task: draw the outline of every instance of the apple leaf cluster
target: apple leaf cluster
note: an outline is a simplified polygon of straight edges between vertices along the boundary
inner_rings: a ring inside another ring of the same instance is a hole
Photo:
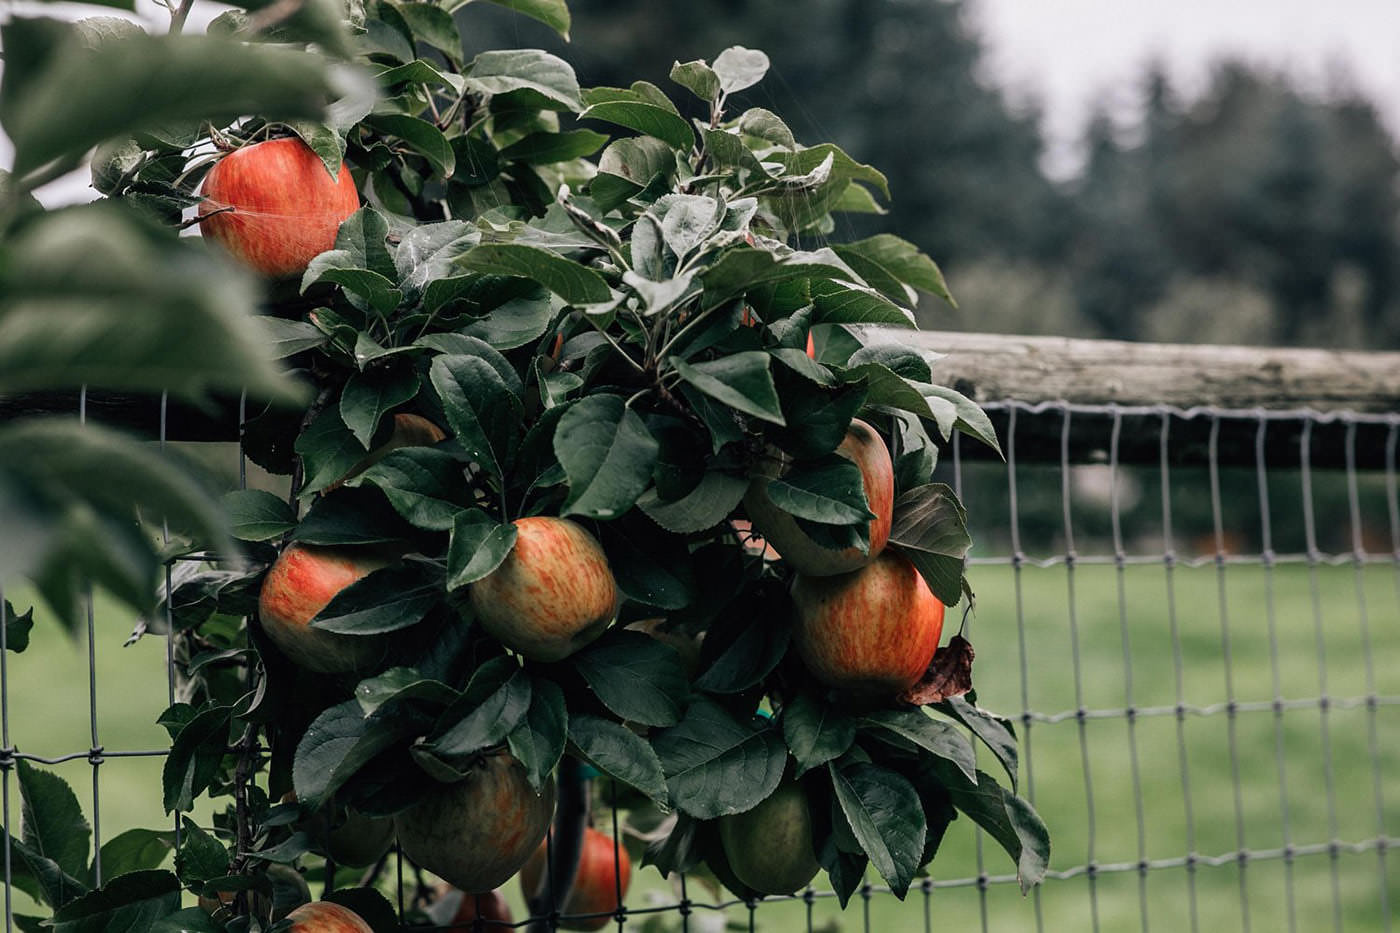
[[[301,865],[333,891],[337,866],[369,867],[373,886],[392,831],[421,866],[461,886],[516,871],[486,851],[438,857],[477,789],[491,786],[495,808],[552,806],[554,775],[565,755],[588,763],[649,844],[641,859],[664,872],[698,872],[740,895],[788,893],[822,868],[844,905],[871,868],[902,898],[960,812],[1007,849],[1026,888],[1044,876],[1050,846],[1043,822],[1016,792],[1016,743],[1010,724],[956,692],[924,707],[904,695],[930,665],[946,607],[971,597],[962,569],[970,543],[962,503],[931,475],[954,431],[996,446],[992,426],[977,404],[933,380],[930,357],[899,342],[919,291],[951,299],[938,267],[914,245],[886,233],[846,244],[832,240],[842,213],[882,213],[886,178],[831,144],[801,145],[776,113],[738,103],[769,68],[763,53],[739,47],[672,69],[676,95],[643,81],[624,88],[582,88],[567,61],[536,49],[463,54],[457,3],[379,1],[339,11],[326,3],[253,6],[220,15],[206,37],[153,37],[136,28],[90,25],[79,41],[122,62],[148,46],[192,56],[243,48],[270,54],[309,44],[321,65],[300,84],[318,107],[260,99],[260,77],[227,110],[196,97],[125,133],[93,121],[92,137],[58,143],[16,116],[17,171],[33,170],[94,144],[93,184],[129,222],[161,229],[219,223],[250,242],[232,252],[262,271],[294,265],[299,275],[263,281],[259,372],[283,392],[250,398],[242,448],[267,474],[290,477],[291,496],[242,488],[220,502],[246,562],[183,560],[172,566],[168,598],[135,632],[171,635],[181,695],[160,719],[172,738],[162,782],[166,811],[189,814],[206,795],[223,803],[211,832],[184,818],[173,875],[153,870],[164,852],[149,839],[139,878],[124,874],[93,895],[67,865],[31,864],[18,875],[57,910],[165,910],[181,885],[213,901],[207,917],[178,912],[191,929],[259,930],[278,919],[272,865]],[[326,220],[257,198],[259,146],[296,139],[328,184],[347,167],[362,202],[317,251],[294,262],[292,232]],[[795,864],[773,867],[752,858],[755,813],[791,824]],[[563,0],[503,4],[568,33]],[[200,357],[185,375],[201,388],[229,389],[217,363]],[[349,825],[384,845],[351,855],[334,832]],[[372,926],[387,907],[360,887],[345,891]],[[1009,782],[978,768],[969,734],[987,746]],[[289,367],[304,390],[290,402],[269,361]],[[234,151],[250,168],[227,186],[216,180]],[[198,545],[221,545],[212,519]],[[203,255],[188,239],[168,249]]]

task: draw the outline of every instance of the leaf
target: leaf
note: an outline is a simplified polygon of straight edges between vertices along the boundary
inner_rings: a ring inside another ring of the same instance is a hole
[[[558,685],[546,677],[534,675],[531,679],[531,694],[530,705],[524,719],[506,736],[510,751],[524,766],[532,786],[537,791],[542,789],[562,756],[570,723],[563,692]]]
[[[467,69],[467,87],[488,95],[504,94],[523,90],[532,92],[559,106],[551,109],[565,109],[576,113],[584,109],[577,78],[569,63],[540,49],[514,49],[481,52]]]
[[[637,501],[638,507],[661,527],[675,534],[689,534],[709,529],[726,519],[742,499],[748,487],[748,479],[718,470],[706,471],[699,483],[681,498],[673,501],[662,501],[655,489],[648,490]]]
[[[291,538],[301,543],[328,546],[350,546],[399,543],[412,536],[413,530],[392,508],[385,497],[373,489],[361,487],[344,487],[319,497],[297,527]]]
[[[175,870],[182,883],[188,886],[195,887],[211,879],[228,875],[230,867],[228,851],[215,837],[206,832],[190,817],[186,816],[182,819],[182,842],[175,859]]]
[[[213,706],[200,712],[175,734],[162,771],[163,796],[165,812],[192,810],[196,798],[209,788],[216,776],[228,742],[231,707]]]
[[[980,826],[1007,851],[1017,866],[1017,874],[1023,894],[1042,880],[1047,869],[1050,852],[1050,839],[1044,822],[1028,803],[1000,786],[991,776],[979,770],[975,782],[968,780],[959,773],[942,772],[945,785],[954,805]]]
[[[545,132],[533,133],[506,147],[500,151],[500,159],[508,161],[520,161],[529,164],[553,164],[593,155],[611,140],[609,136],[589,130],[582,129],[563,132]]]
[[[892,234],[880,234],[870,238],[842,245],[837,252],[852,252],[877,265],[899,280],[923,291],[941,298],[956,307],[941,271],[936,264],[915,245]]]
[[[388,366],[351,374],[342,391],[339,408],[342,419],[362,445],[369,448],[382,419],[386,414],[414,397],[419,389],[418,377],[412,368],[404,366]]]
[[[363,459],[368,451],[366,446],[359,441],[346,425],[336,408],[327,407],[318,414],[294,442],[294,449],[301,458],[305,481],[302,488],[303,496],[323,490],[347,476]]]
[[[411,447],[393,451],[351,482],[356,485],[371,485],[379,489],[397,513],[415,527],[431,531],[449,530],[465,507],[469,489],[463,477],[465,465],[453,454],[445,450],[423,447]]]
[[[455,702],[440,716],[426,745],[428,750],[449,761],[461,761],[501,742],[525,720],[532,703],[532,677],[508,658],[501,658],[477,670],[460,700]]]
[[[88,891],[88,887],[82,882],[66,873],[51,859],[41,856],[19,840],[9,835],[8,842],[13,858],[11,863],[12,881],[14,885],[29,894],[35,899],[54,907],[60,907]]]
[[[482,243],[459,257],[455,263],[462,268],[527,278],[539,283],[568,302],[574,304],[602,303],[608,300],[612,294],[605,279],[596,271],[543,248],[523,244],[503,243]]]
[[[751,108],[739,117],[739,129],[743,134],[765,140],[777,146],[790,149],[796,146],[794,136],[783,120],[771,111],[761,108]]]
[[[554,319],[557,309],[547,293],[541,292],[540,296],[515,299],[498,306],[485,316],[474,321],[461,329],[462,334],[479,338],[497,350],[506,351],[522,346],[541,337]]]
[[[899,695],[899,700],[918,706],[940,702],[955,697],[961,697],[973,688],[971,674],[974,652],[971,643],[959,635],[953,635],[947,645],[937,648],[928,669],[914,685]]]
[[[725,205],[714,198],[699,195],[669,194],[658,199],[651,209],[660,220],[660,227],[663,240],[678,259],[683,260],[718,229],[725,213]]]
[[[293,132],[320,158],[331,179],[337,179],[346,150],[346,142],[342,134],[326,123],[315,121],[292,121],[284,124]]]
[[[684,381],[699,391],[731,407],[765,421],[781,425],[785,423],[769,367],[769,355],[761,351],[741,351],[712,361],[690,364],[680,360],[674,360],[674,366]]]
[[[1009,720],[973,705],[961,696],[953,696],[938,704],[935,708],[960,722],[972,731],[993,753],[1006,771],[1014,791],[1017,787],[1018,753],[1015,735]]]
[[[398,933],[402,929],[397,912],[383,893],[371,887],[349,887],[326,892],[322,899],[345,907],[361,918],[373,933]],[[420,6],[424,5],[414,3],[405,6]]]
[[[442,599],[445,593],[439,571],[424,561],[408,560],[400,564],[373,571],[336,593],[329,602],[309,623],[312,628],[348,635],[362,636],[398,630],[418,624]]]
[[[771,794],[781,779],[787,751],[777,730],[753,723],[741,724],[713,700],[701,698],[692,703],[681,723],[657,735],[652,744],[661,761],[673,804],[678,809],[702,820],[749,810]]]
[[[776,667],[788,650],[792,635],[789,617],[791,606],[785,591],[766,587],[761,589],[747,588],[742,596],[730,603],[708,629],[703,640],[701,657],[703,672],[694,682],[698,689],[721,694],[740,693],[759,685]]]
[[[840,525],[856,524],[873,520],[877,517],[869,508],[860,467],[846,457],[833,453],[817,459],[797,463],[779,478],[769,481],[765,487],[768,498],[776,507],[796,517],[823,524]]]
[[[640,417],[625,405],[620,396],[596,395],[584,399],[568,408],[559,420],[553,439],[554,452],[569,480],[569,495],[561,509],[561,516],[577,515],[603,519],[615,518],[630,509],[650,482],[659,447]]]
[[[558,33],[565,41],[569,41],[570,15],[566,0],[489,0],[497,5],[517,11],[547,25]],[[464,6],[473,0],[449,0],[446,5],[449,12]]]
[[[856,762],[840,767],[834,763],[827,764],[837,800],[855,837],[896,896],[903,899],[918,868],[925,842],[926,821],[917,792],[907,779],[896,772],[865,762]]]
[[[430,122],[403,114],[372,114],[365,119],[364,124],[377,131],[398,138],[429,161],[437,174],[445,178],[450,178],[455,170],[455,154],[450,143],[441,130]]]
[[[357,700],[349,700],[324,710],[307,728],[295,750],[292,772],[294,788],[299,802],[305,807],[317,808],[361,768],[375,757],[408,734],[416,733],[427,725],[407,717],[391,715],[388,703],[370,717],[364,717]]]
[[[158,868],[174,848],[174,830],[157,830],[134,828],[125,831],[110,839],[101,846],[101,861],[104,877],[111,878],[131,872]],[[90,873],[95,876],[95,869]]]
[[[416,38],[445,53],[449,59],[460,62],[462,55],[462,40],[457,27],[449,12],[436,5],[415,3],[400,4],[397,8]]]
[[[936,757],[955,764],[969,780],[975,779],[975,753],[970,743],[953,725],[932,718],[921,710],[879,710],[863,716],[860,724],[863,729],[888,732],[923,749]]]
[[[985,411],[975,402],[950,388],[934,385],[925,385],[920,387],[920,391],[927,397],[938,398],[951,403],[954,407],[956,414],[955,428],[979,440],[1002,456],[1002,451],[996,435],[995,429]]]
[[[843,711],[811,691],[803,691],[783,708],[781,720],[785,742],[798,766],[797,772],[799,776],[812,769],[840,757],[848,751],[856,737],[856,722]]]
[[[615,124],[658,139],[675,149],[688,150],[694,145],[694,133],[687,121],[677,113],[673,105],[668,107],[635,90],[612,88],[591,88],[585,96],[588,105],[579,115],[579,119],[595,119]]]
[[[572,656],[569,662],[603,703],[622,719],[652,726],[669,726],[681,721],[682,705],[690,690],[682,663],[673,649],[639,632],[615,630]]]
[[[596,716],[582,714],[569,717],[569,738],[584,756],[600,770],[645,794],[664,808],[668,805],[667,787],[661,762],[652,746],[645,739],[623,726]]]
[[[22,803],[21,814],[23,843],[36,855],[50,860],[67,875],[80,879],[86,872],[92,829],[84,817],[76,796],[64,780],[56,774],[40,770],[24,759],[18,759],[16,768]]]
[[[460,512],[454,523],[448,554],[447,583],[448,590],[456,590],[483,579],[499,567],[514,547],[519,532],[514,524],[498,524],[478,510]]]
[[[430,379],[443,403],[447,420],[458,441],[468,454],[494,476],[503,477],[505,465],[513,449],[515,432],[519,426],[520,403],[498,371],[481,356],[445,355],[434,359],[430,368]]]
[[[972,543],[966,527],[966,512],[951,488],[943,484],[928,484],[903,492],[895,502],[894,515],[889,541],[897,546],[915,565],[935,596],[947,606],[956,605],[960,598],[964,559]]]
[[[3,627],[0,631],[3,635],[5,648],[16,653],[22,653],[28,646],[30,634],[33,624],[33,607],[22,613],[17,613],[13,606],[7,599],[0,606],[0,619],[3,623]]]
[[[324,59],[295,50],[194,35],[158,36],[132,32],[88,46],[73,37],[61,42],[25,79],[23,94],[9,92],[0,97],[0,120],[15,149],[12,171],[19,177],[54,160],[79,157],[100,142],[128,133],[182,120],[207,120],[219,126],[251,112],[276,120],[318,118],[329,89]],[[43,40],[34,33],[43,27],[31,20],[13,19],[0,30],[0,43],[8,52]],[[19,79],[19,62],[7,62],[6,84]]]
[[[88,387],[154,393],[201,401],[216,391],[297,402],[304,394],[271,360],[264,329],[252,315],[259,303],[259,289],[251,278],[224,264],[192,240],[176,238],[144,221],[121,199],[39,215],[6,241],[6,262],[0,266],[0,393],[6,394]]]
[[[432,704],[447,706],[458,697],[459,693],[442,682],[426,677],[420,670],[413,668],[395,667],[373,677],[362,679],[355,689],[355,697],[364,715],[369,716],[388,703],[414,699],[420,699]]]
[[[761,51],[748,49],[741,46],[734,46],[724,50],[715,59],[713,70],[718,79],[721,90],[726,94],[731,94],[757,84],[769,70],[769,57]]]
[[[306,321],[282,319],[261,315],[255,319],[266,335],[263,342],[269,359],[282,359],[310,349],[322,346],[328,341],[329,337],[318,328]]]
[[[73,900],[55,912],[50,928],[61,933],[108,933],[127,930],[147,930],[158,919],[179,910],[181,901],[180,881],[170,872],[161,870],[136,871],[116,878],[103,887]]]
[[[895,304],[875,290],[868,287],[847,282],[829,280],[812,282],[812,295],[817,311],[814,324],[879,324],[912,329],[915,325],[910,311]]]
[[[720,91],[720,79],[714,70],[702,59],[685,63],[674,62],[669,73],[670,79],[691,91],[704,102],[709,103],[716,99]]]
[[[256,542],[267,541],[279,537],[296,526],[296,517],[290,505],[284,500],[266,491],[254,489],[244,489],[229,492],[223,495],[220,501],[232,524],[230,531],[234,537],[244,541]]]

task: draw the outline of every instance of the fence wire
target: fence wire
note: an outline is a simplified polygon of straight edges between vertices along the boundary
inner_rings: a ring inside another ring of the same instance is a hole
[[[1388,853],[1400,840],[1392,799],[1400,789],[1400,511],[1396,465],[1400,415],[1003,402],[986,406],[1004,421],[1005,464],[969,460],[957,437],[939,470],[967,502],[976,540],[968,572],[979,597],[969,634],[978,652],[978,702],[1019,722],[1022,792],[1046,818],[1055,846],[1045,883],[1023,899],[1011,863],[966,820],[953,824],[928,877],[916,881],[902,905],[879,883],[864,884],[843,912],[825,889],[758,901],[734,900],[701,878],[639,872],[625,906],[609,919],[621,930],[1061,930],[1390,930],[1400,875]],[[104,699],[97,658],[126,633],[101,625],[90,598],[84,631],[89,748],[63,752],[45,747],[44,698],[13,694],[4,612],[0,607],[0,801],[3,805],[5,933],[16,928],[10,837],[21,829],[12,783],[19,759],[51,767],[88,761],[95,878],[102,882],[101,844],[128,825],[103,823],[102,774],[107,763],[164,757],[163,748],[106,749],[98,729]],[[1156,461],[1120,458],[1128,417],[1156,419]],[[1314,426],[1344,429],[1343,469],[1314,469]],[[1173,447],[1173,430],[1204,425],[1210,430],[1203,462],[1184,462]],[[1088,465],[1074,441],[1079,424],[1110,421],[1108,447]],[[1269,431],[1301,424],[1294,456],[1281,461]],[[166,700],[176,699],[176,646],[168,637],[163,665]],[[403,917],[414,880],[395,860],[396,903]],[[1018,444],[1018,434],[1034,422],[1038,439],[1057,426],[1059,445]],[[12,735],[12,717],[23,730],[25,745],[48,753],[20,752]],[[517,927],[555,928],[557,916],[518,921]],[[248,486],[248,462],[239,452],[238,485]],[[160,444],[166,445],[166,399],[160,399]],[[620,831],[616,810],[599,824]],[[159,783],[152,772],[149,794],[158,806]]]

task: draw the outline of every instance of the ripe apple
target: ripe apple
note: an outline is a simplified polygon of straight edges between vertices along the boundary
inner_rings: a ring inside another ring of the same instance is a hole
[[[575,881],[559,910],[563,915],[598,914],[602,916],[561,920],[560,927],[564,929],[589,931],[602,929],[613,922],[613,915],[621,904],[618,895],[618,880],[624,897],[629,887],[631,870],[630,857],[624,848],[617,847],[612,836],[591,827],[586,827]],[[527,900],[539,893],[546,871],[547,847],[542,845],[520,871],[522,891]]]
[[[378,556],[359,551],[315,546],[294,543],[286,548],[269,569],[259,594],[259,616],[264,630],[277,647],[298,666],[314,672],[333,673],[365,669],[381,658],[385,647],[383,637],[348,635],[310,627],[309,623],[339,592],[371,572],[387,565],[388,561]]]
[[[824,684],[857,692],[884,695],[896,693],[914,684],[925,673],[940,640],[944,609],[910,561],[893,550],[887,550],[866,567],[847,575],[820,577],[798,575],[791,590],[798,620],[794,636],[799,653],[811,673]]]
[[[328,491],[338,488],[348,480],[362,473],[393,451],[401,448],[419,446],[432,446],[445,439],[446,434],[440,427],[420,415],[409,413],[394,414],[392,432],[386,441],[373,449],[350,469],[345,476],[330,485]]]
[[[304,905],[291,912],[286,919],[292,923],[285,933],[373,933],[372,928],[355,912],[338,904],[327,901],[319,901]]]
[[[334,247],[339,225],[359,209],[359,196],[348,168],[343,163],[336,179],[331,178],[319,156],[298,138],[287,137],[244,146],[227,154],[214,165],[203,182],[203,200],[198,209],[202,237],[216,241],[238,260],[268,278],[277,279],[300,275],[315,256]]]
[[[746,812],[720,817],[719,830],[722,847],[733,874],[746,885],[758,892],[769,895],[787,895],[805,887],[817,873],[819,865],[814,852],[812,819],[805,794],[797,781],[784,780],[768,798]]]
[[[482,928],[487,929],[513,926],[513,918],[506,899],[499,889],[479,894],[466,893],[444,884],[438,888],[431,914],[439,924],[454,930],[477,930],[476,922],[480,917]],[[443,909],[439,913],[439,904]]]
[[[394,817],[401,848],[412,861],[465,892],[482,892],[494,889],[518,871],[544,839],[554,812],[555,794],[552,778],[539,794],[530,785],[524,766],[507,752],[501,751],[483,756],[462,780],[436,788],[428,797]]]
[[[497,569],[470,587],[470,601],[484,630],[513,650],[532,661],[559,661],[596,639],[617,616],[620,594],[601,546],[589,532],[571,520],[554,517],[528,517],[514,521],[519,535],[512,551]]]
[[[869,551],[865,554],[855,547],[838,550],[823,547],[804,532],[794,517],[775,506],[767,494],[767,483],[785,471],[787,465],[780,454],[763,460],[743,500],[754,529],[799,573],[811,576],[827,576],[852,572],[867,564],[881,553],[888,539],[892,522],[894,494],[894,474],[892,460],[884,440],[869,424],[855,418],[836,452],[855,463],[860,468],[869,509],[877,516],[869,522]]]

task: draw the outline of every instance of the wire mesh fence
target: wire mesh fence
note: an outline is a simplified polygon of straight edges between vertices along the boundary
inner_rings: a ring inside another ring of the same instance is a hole
[[[620,929],[997,930],[1390,930],[1400,892],[1400,869],[1389,853],[1400,839],[1394,800],[1400,788],[1400,548],[1396,414],[1120,407],[1008,401],[987,406],[999,427],[1007,463],[991,462],[957,441],[938,469],[967,502],[976,542],[970,562],[978,608],[966,623],[979,660],[973,674],[980,704],[1012,717],[1020,728],[1023,791],[1050,825],[1054,848],[1046,883],[1023,899],[1011,864],[966,821],[954,823],[931,870],[902,904],[878,884],[863,886],[845,911],[822,889],[760,902],[734,900],[706,880],[639,872],[623,909],[606,920]],[[169,640],[154,654],[149,640],[119,651],[125,623],[108,622],[101,599],[91,602],[78,650],[26,672],[30,657],[11,658],[0,623],[0,779],[6,835],[20,831],[14,769],[20,759],[51,768],[90,792],[84,803],[94,835],[94,875],[102,880],[101,844],[126,828],[160,821],[160,731],[149,724],[176,695],[176,651]],[[402,916],[419,892],[411,867],[400,863],[382,876]],[[12,852],[4,850],[6,932],[25,901],[10,883]],[[594,815],[599,828],[627,836],[627,823],[602,800]],[[249,466],[240,456],[235,481],[246,486]],[[559,916],[518,922],[551,928]]]

